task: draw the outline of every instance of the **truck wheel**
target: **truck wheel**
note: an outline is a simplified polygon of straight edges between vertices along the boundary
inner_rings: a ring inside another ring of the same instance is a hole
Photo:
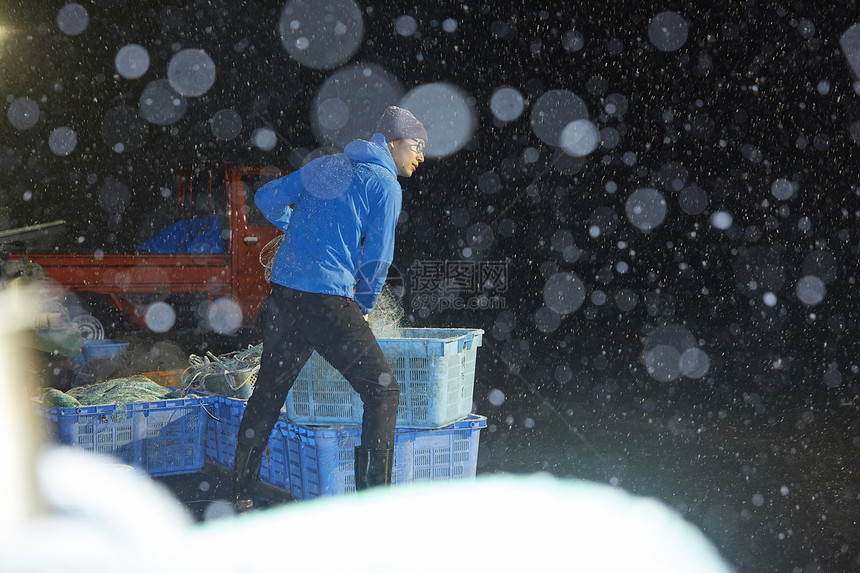
[[[94,340],[112,338],[116,332],[127,328],[128,320],[124,314],[106,302],[95,298],[85,298],[73,306],[69,306],[72,321],[77,327],[83,339]]]
[[[90,314],[81,314],[74,317],[72,320],[84,340],[100,340],[105,338],[105,331],[102,322],[97,318]]]

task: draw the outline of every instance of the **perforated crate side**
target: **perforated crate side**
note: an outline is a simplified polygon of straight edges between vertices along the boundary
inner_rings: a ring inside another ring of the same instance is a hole
[[[432,432],[416,435],[412,441],[413,449],[411,473],[409,481],[414,482],[470,478],[475,477],[476,471],[479,440],[479,432],[475,429],[464,428],[443,432]]]
[[[360,428],[312,428],[288,424],[283,428],[286,441],[294,445],[298,451],[298,458],[290,458],[291,492],[295,499],[309,499],[340,492],[350,486],[354,491],[354,454],[350,457],[360,432]]]
[[[132,416],[139,422],[142,460],[142,466],[149,474],[154,476],[193,472],[201,469],[205,461],[205,450],[207,407],[211,407],[212,400],[205,398],[188,398],[181,400],[171,400],[129,404],[128,408]]]
[[[240,422],[246,405],[244,400],[226,397],[218,395],[214,397],[215,402],[214,413],[216,419],[209,419],[207,423],[207,460],[226,467],[232,467],[235,455],[236,439]]]
[[[431,428],[445,425],[463,417],[471,411],[474,388],[475,365],[477,349],[481,345],[483,331],[466,329],[403,329],[405,339],[380,339],[379,343],[401,388],[401,394],[397,420],[398,427]],[[360,424],[363,416],[363,405],[358,395],[340,373],[315,352],[300,373],[286,401],[287,414],[290,420],[303,424]]]
[[[360,444],[361,426],[303,426],[287,422],[281,427],[289,449],[299,454],[289,456],[291,492],[296,499],[306,499],[354,492],[354,447]],[[464,419],[442,428],[434,429],[398,429],[395,434],[395,447],[392,483],[399,484],[418,481],[457,479],[475,477],[476,471],[480,429],[486,426],[486,417],[471,414]]]
[[[232,468],[234,464],[238,433],[242,418],[248,401],[217,395],[215,399],[215,415],[217,419],[209,419],[207,431],[207,459],[221,466]],[[282,432],[276,427],[283,422],[278,421],[270,436],[261,463],[260,480],[283,489],[288,489],[290,484],[287,444]]]
[[[72,408],[43,408],[49,428],[48,432],[57,442],[96,453],[112,456],[124,463],[140,467],[142,463],[140,445],[135,435],[134,420],[128,416],[120,416],[115,405],[102,405],[98,406],[84,406]]]
[[[97,453],[112,456],[122,462],[139,468],[154,476],[193,472],[202,468],[204,459],[205,431],[204,406],[212,401],[198,398],[179,399],[128,404],[120,408],[115,405],[82,406],[74,408],[42,408],[49,428],[48,433],[58,442]]]

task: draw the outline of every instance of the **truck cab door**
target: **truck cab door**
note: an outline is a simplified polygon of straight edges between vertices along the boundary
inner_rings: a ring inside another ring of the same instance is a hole
[[[261,303],[270,292],[270,286],[265,275],[265,269],[260,260],[260,254],[271,241],[283,233],[265,219],[253,201],[254,194],[263,185],[288,173],[288,171],[274,167],[227,166],[227,179],[231,202],[231,219],[233,282],[233,297],[243,311],[243,327],[254,327]]]

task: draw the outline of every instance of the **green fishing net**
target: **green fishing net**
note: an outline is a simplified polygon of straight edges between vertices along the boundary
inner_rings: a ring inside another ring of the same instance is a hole
[[[147,377],[142,375],[133,375],[127,377],[117,378],[94,384],[72,388],[65,393],[52,388],[45,389],[42,393],[42,401],[45,406],[58,408],[99,405],[117,405],[116,412],[123,416],[126,404],[179,398],[178,394],[157,384]]]
[[[59,390],[52,388],[45,388],[42,393],[42,401],[45,406],[57,408],[68,408],[81,406],[81,403],[75,398]]]

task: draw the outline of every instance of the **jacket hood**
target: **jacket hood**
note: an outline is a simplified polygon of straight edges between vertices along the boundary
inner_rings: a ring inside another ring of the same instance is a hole
[[[345,147],[344,152],[347,157],[356,161],[375,164],[383,167],[389,170],[396,178],[397,174],[396,166],[389,150],[387,147],[385,137],[379,133],[375,133],[369,141],[358,139],[351,142]]]

